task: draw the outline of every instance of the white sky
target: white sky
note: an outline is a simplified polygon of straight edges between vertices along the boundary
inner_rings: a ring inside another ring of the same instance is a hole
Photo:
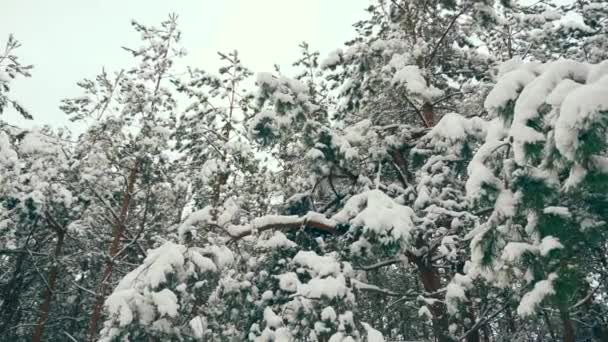
[[[10,32],[24,45],[16,52],[23,64],[34,64],[33,77],[12,82],[11,96],[26,107],[35,116],[33,121],[22,120],[11,108],[5,111],[2,118],[11,123],[26,126],[49,124],[56,127],[70,124],[65,114],[58,109],[61,99],[80,95],[76,82],[86,77],[93,78],[104,66],[108,72],[131,66],[129,54],[119,47],[139,45],[138,36],[131,28],[130,21],[135,19],[144,24],[158,24],[172,12],[178,13],[183,45],[189,53],[184,64],[215,72],[218,66],[217,51],[239,50],[243,63],[255,72],[272,71],[273,64],[278,63],[285,71],[298,56],[298,44],[304,40],[321,53],[321,58],[353,36],[352,24],[366,15],[364,11],[370,0],[118,0],[0,0],[0,44],[4,44]]]

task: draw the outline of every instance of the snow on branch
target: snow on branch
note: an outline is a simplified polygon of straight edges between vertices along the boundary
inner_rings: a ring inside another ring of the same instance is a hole
[[[287,216],[281,215],[269,215],[254,219],[249,225],[234,226],[230,227],[228,231],[233,240],[238,240],[247,236],[261,232],[274,229],[281,230],[291,230],[306,227],[312,228],[321,231],[332,234],[337,234],[336,228],[337,222],[318,213],[310,212],[306,215],[302,216],[291,215]]]

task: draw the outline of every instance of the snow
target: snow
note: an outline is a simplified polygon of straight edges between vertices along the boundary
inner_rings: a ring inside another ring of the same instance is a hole
[[[367,333],[367,342],[385,342],[385,340],[383,337],[382,333],[381,333],[377,330],[371,327],[368,323],[362,322],[361,321],[362,326],[363,326]]]
[[[506,218],[511,217],[515,214],[515,210],[516,204],[518,200],[517,196],[509,190],[502,190],[499,194],[496,200],[495,205],[494,211],[491,216]]]
[[[0,131],[0,164],[4,167],[11,167],[17,165],[18,159],[18,155],[16,151],[12,147],[8,135],[5,133]]]
[[[385,292],[383,291],[392,292],[389,290],[383,289],[378,286],[370,284],[360,281],[356,279],[351,279],[351,283],[354,288],[364,290],[373,290],[380,291]]]
[[[298,287],[298,294],[308,298],[315,299],[326,298],[331,299],[338,298],[342,298],[346,296],[348,292],[348,289],[346,285],[346,278],[341,274],[336,277],[330,276],[323,278],[316,277],[311,279],[309,282]]]
[[[491,91],[488,94],[484,103],[484,108],[490,113],[496,114],[498,110],[504,107],[508,101],[516,99],[522,89],[535,78],[535,74],[533,70],[525,69],[517,69],[506,73],[500,77],[498,81]]]
[[[579,138],[580,134],[586,130],[590,129],[591,125],[599,123],[601,119],[601,111],[608,111],[608,78],[608,74],[594,83],[586,84],[575,89],[569,93],[563,101],[560,108],[560,114],[557,120],[555,128],[555,142],[557,148],[563,156],[572,161],[574,160],[580,143]]]
[[[220,212],[217,219],[217,223],[221,226],[225,226],[236,217],[240,210],[238,205],[234,198],[228,198],[224,203],[220,209]]]
[[[210,259],[201,255],[199,252],[192,248],[187,251],[190,260],[197,266],[201,272],[217,272],[217,267],[214,262]]]
[[[465,141],[469,136],[476,136],[481,137],[485,136],[485,121],[478,117],[466,118],[459,114],[455,113],[448,113],[442,117],[440,121],[427,133],[423,139],[431,139],[436,144],[441,144],[446,148],[453,146],[454,143]],[[439,141],[437,140],[445,140],[446,142]]]
[[[344,138],[351,144],[355,145],[363,143],[369,141],[366,136],[372,125],[372,123],[369,119],[365,119],[358,122],[353,125],[351,125],[344,129]]]
[[[593,64],[590,66],[588,74],[586,78],[586,82],[587,84],[591,84],[596,82],[603,78],[606,75],[608,75],[608,60],[595,64]]]
[[[343,53],[342,49],[336,49],[328,54],[326,58],[320,63],[320,67],[321,69],[334,68],[340,61],[343,55]]]
[[[346,339],[343,333],[342,332],[338,332],[334,334],[330,337],[330,338],[328,342],[345,342],[345,338]]]
[[[26,134],[22,139],[19,148],[19,152],[26,154],[33,154],[37,153],[44,154],[54,154],[60,151],[57,143],[53,138],[42,133],[38,130],[34,129]]]
[[[270,327],[274,328],[278,328],[282,326],[282,318],[277,315],[274,312],[270,307],[266,307],[263,314],[264,316],[264,322],[265,320],[267,326]]]
[[[465,184],[466,195],[470,198],[477,198],[483,195],[483,187],[486,185],[498,189],[502,189],[502,183],[496,176],[491,169],[486,166],[486,162],[502,146],[506,146],[507,142],[505,141],[506,131],[501,120],[496,118],[486,124],[486,139],[484,144],[480,146],[467,167],[468,178]]]
[[[172,325],[170,321],[164,318],[162,318],[153,322],[152,327],[151,325],[151,330],[166,333],[171,333],[173,332]]]
[[[126,275],[120,282],[112,294],[107,298],[105,305],[110,315],[122,326],[129,324],[133,319],[136,311],[139,316],[139,320],[143,322],[151,322],[157,311],[160,316],[176,317],[180,308],[176,294],[171,290],[166,288],[159,291],[154,291],[167,282],[169,273],[175,275],[177,281],[182,282],[175,289],[182,292],[188,288],[183,281],[195,271],[194,264],[200,272],[216,272],[218,265],[224,265],[231,261],[232,253],[224,247],[191,248],[173,243],[167,242],[160,247],[149,251],[147,256],[139,267]],[[217,265],[203,254],[214,255]],[[164,328],[164,323],[158,321],[158,328]]]
[[[235,260],[233,252],[229,248],[225,246],[213,245],[205,247],[200,250],[202,254],[209,254],[213,256],[213,260],[216,265],[220,269],[229,267],[233,264]]]
[[[426,100],[430,100],[434,98],[437,98],[443,95],[443,91],[438,89],[433,86],[428,87],[426,81],[422,74],[421,70],[415,65],[407,65],[396,72],[393,77],[392,84],[403,84],[409,92],[421,95]]]
[[[293,257],[292,262],[295,264],[306,267],[310,272],[313,277],[319,276],[322,277],[330,275],[338,275],[340,272],[340,264],[336,261],[336,257],[332,254],[328,255],[320,256],[313,251],[300,251]]]
[[[564,183],[562,188],[566,191],[576,188],[576,186],[581,183],[587,174],[587,170],[580,164],[576,163],[570,170],[569,176]]]
[[[266,240],[261,240],[257,243],[257,247],[262,248],[270,249],[285,248],[294,248],[298,245],[296,243],[288,239],[283,233],[279,231],[275,231],[273,236]]]
[[[427,319],[432,319],[432,314],[429,308],[425,305],[424,305],[420,307],[418,311],[418,317],[423,317]]]
[[[537,282],[532,290],[523,296],[517,309],[517,312],[520,317],[525,317],[534,314],[537,306],[541,305],[540,304],[547,296],[555,294],[555,291],[553,287],[553,283],[557,278],[557,274],[551,273],[548,278],[548,279]]]
[[[337,223],[334,219],[330,219],[328,218],[324,215],[319,213],[313,212],[308,212],[305,216],[305,221],[312,221],[320,223],[326,226],[332,227],[336,225]]]
[[[261,295],[261,299],[264,301],[268,301],[273,299],[274,295],[272,291],[271,290],[267,290]]]
[[[568,208],[566,207],[555,206],[551,206],[543,209],[543,213],[557,216],[561,216],[566,218],[570,218],[571,214]]]
[[[337,315],[333,307],[329,306],[325,308],[324,308],[321,313],[321,319],[324,321],[328,321],[333,322],[337,319]]]
[[[318,213],[310,212],[306,216],[302,217],[295,215],[267,215],[253,219],[248,225],[238,226],[231,226],[227,228],[230,234],[237,237],[240,234],[251,231],[253,233],[257,232],[260,227],[285,226],[301,224],[303,227],[305,220],[311,220],[318,221],[329,226],[335,225],[335,222]]]
[[[177,303],[178,300],[176,295],[172,291],[168,289],[164,289],[159,292],[152,292],[152,299],[161,317],[166,315],[170,317],[176,317],[178,313],[179,306]]]
[[[143,264],[123,278],[117,287],[116,290],[128,289],[133,287],[146,286],[153,288],[157,288],[161,284],[165,282],[167,274],[183,267],[185,261],[184,254],[186,250],[185,246],[168,242],[158,248],[150,251],[144,261]]]
[[[275,87],[278,83],[278,80],[271,74],[273,73],[265,72],[261,72],[257,74],[256,79],[256,84],[259,86],[267,85]]]
[[[350,254],[353,256],[361,256],[363,252],[363,251],[367,250],[367,251],[371,250],[372,246],[372,244],[363,236],[361,236],[357,241],[353,242],[350,246]]]
[[[380,190],[371,190],[355,195],[349,199],[342,210],[332,217],[333,220],[344,223],[350,222],[353,228],[362,227],[364,232],[372,232],[378,235],[385,243],[394,240],[401,240],[407,243],[411,238],[411,232],[414,228],[413,218],[414,214],[412,208],[398,204],[391,198]]]
[[[533,253],[537,252],[537,247],[528,243],[522,242],[509,242],[503,249],[501,259],[507,262],[515,262],[519,260],[523,254],[528,252]]]
[[[532,81],[526,85],[515,103],[513,120],[510,131],[510,134],[513,139],[513,151],[516,162],[522,166],[525,162],[526,158],[524,148],[526,144],[538,142],[546,140],[544,134],[536,130],[528,125],[529,121],[539,118],[539,107],[544,103],[546,99],[561,81],[566,78],[571,78],[576,81],[584,81],[589,70],[589,65],[569,60],[560,60],[558,61],[546,64],[542,73]],[[562,112],[566,101],[562,105]]]
[[[284,327],[277,329],[274,334],[275,340],[277,342],[282,341],[286,342],[290,342],[294,340],[288,328]]]
[[[197,316],[190,320],[189,325],[192,330],[194,337],[199,338],[197,339],[202,339],[206,330],[206,326],[207,326],[206,322],[204,318],[200,316]]]
[[[190,214],[178,228],[178,232],[180,239],[184,238],[185,234],[193,231],[195,225],[200,224],[206,224],[212,221],[212,212],[213,208],[211,206],[207,206],[203,208]]]
[[[593,29],[586,25],[581,21],[569,20],[565,20],[561,22],[560,21],[559,26],[562,28],[568,30],[576,31],[580,31],[588,33],[594,33]]]
[[[558,84],[553,90],[547,97],[545,101],[546,103],[551,105],[555,107],[559,107],[563,101],[566,96],[572,91],[577,88],[583,85],[570,79],[565,79],[558,83]]]
[[[292,293],[297,291],[298,287],[300,283],[297,274],[293,272],[288,272],[290,273],[285,273],[277,276],[277,277],[279,281],[279,288],[284,291]]]
[[[449,314],[455,314],[458,310],[458,303],[467,299],[465,292],[465,290],[472,287],[472,280],[469,276],[460,274],[456,274],[450,283],[446,287],[445,301],[447,309]]]
[[[321,150],[314,148],[310,148],[306,154],[306,158],[313,160],[318,159],[322,159],[324,156],[323,152]]]
[[[549,254],[552,250],[558,249],[562,249],[565,247],[558,241],[560,240],[552,236],[547,236],[542,239],[542,240],[539,246],[539,251],[541,256],[545,256]]]
[[[113,293],[107,298],[105,302],[105,306],[110,314],[117,318],[120,327],[125,326],[130,324],[133,320],[133,313],[130,307],[129,303],[133,297],[137,297],[139,295],[133,290],[127,290]]]

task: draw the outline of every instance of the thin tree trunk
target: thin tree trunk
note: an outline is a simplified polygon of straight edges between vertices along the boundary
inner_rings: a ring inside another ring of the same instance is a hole
[[[32,340],[32,342],[41,342],[44,331],[44,328],[49,316],[50,303],[52,302],[54,290],[55,288],[58,270],[58,259],[60,256],[64,241],[65,231],[60,227],[56,227],[57,235],[57,242],[53,257],[53,261],[50,268],[48,278],[48,282],[44,297],[44,300],[39,309],[39,317]]]
[[[12,326],[15,312],[18,310],[23,281],[22,267],[27,255],[24,253],[20,253],[17,257],[15,264],[15,268],[12,275],[11,279],[5,288],[2,301],[2,306],[0,306],[0,313],[2,317],[2,323],[0,326],[0,334]]]
[[[547,315],[544,311],[541,311],[541,315],[542,315],[548,330],[553,341],[557,341],[552,323]]]
[[[91,315],[89,322],[88,341],[94,342],[96,337],[98,324],[105,299],[108,285],[112,273],[116,255],[120,250],[120,240],[124,233],[126,220],[135,183],[140,162],[136,161],[128,177],[126,190],[123,196],[120,213],[118,219],[113,229],[113,238],[109,250],[109,258],[107,262],[97,289],[97,297]]]
[[[4,336],[4,332],[12,327],[15,316],[19,309],[19,302],[22,290],[25,288],[24,283],[24,274],[22,273],[23,265],[27,256],[25,253],[20,253],[15,262],[15,268],[10,281],[3,292],[2,306],[0,306],[0,336]],[[28,249],[29,242],[33,234],[37,227],[38,222],[38,218],[36,218],[22,248],[23,249]]]
[[[485,342],[490,342],[491,340],[492,333],[491,328],[489,324],[484,324],[482,328],[481,329],[483,333],[484,341]]]
[[[480,330],[484,327],[488,325],[484,323],[484,325],[475,330],[468,335],[467,334],[466,341],[469,342],[480,342]],[[469,318],[471,322],[471,326],[475,325],[476,321],[475,316],[475,312],[472,303],[469,303],[468,308],[468,318]]]
[[[509,305],[508,305],[505,310],[505,316],[506,314],[508,328],[510,333],[514,334],[516,331],[516,323],[511,310],[511,306]],[[505,300],[510,300],[507,298],[505,298]]]

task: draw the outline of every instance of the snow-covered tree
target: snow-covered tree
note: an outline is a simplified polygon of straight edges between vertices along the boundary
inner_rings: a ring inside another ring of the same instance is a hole
[[[324,58],[305,43],[292,69],[253,73],[243,65],[237,52],[218,54],[222,65],[216,74],[197,67],[180,70],[174,64],[183,55],[176,15],[156,27],[132,23],[142,42],[138,49],[124,49],[134,56],[132,66],[79,82],[84,94],[64,101],[61,108],[84,128],[80,136],[46,127],[24,130],[3,123],[0,132],[0,334],[8,339],[113,341],[158,340],[379,342],[387,340],[470,341],[606,340],[608,322],[607,187],[608,181],[608,64],[606,60],[606,7],[603,1],[585,0],[565,5],[482,0],[376,0],[368,9],[369,18],[355,24],[358,36]],[[0,63],[0,109],[9,104],[7,79],[29,74],[12,53],[18,45],[12,38]]]
[[[540,311],[561,320],[563,341],[575,341],[575,317],[600,326],[605,307],[598,306],[606,290],[601,279],[605,278],[606,214],[605,210],[606,158],[606,97],[607,63],[591,64],[566,60],[545,63],[511,63],[499,77],[496,85],[486,99],[485,105],[493,118],[490,122],[492,127],[469,165],[468,195],[475,200],[480,208],[493,208],[479,226],[467,235],[471,242],[471,268],[467,271],[471,276],[480,277],[499,287],[510,287],[519,299],[517,314],[525,318]]]
[[[9,97],[8,93],[10,90],[10,82],[17,77],[31,77],[30,70],[34,67],[31,65],[26,65],[22,64],[15,52],[21,45],[12,34],[9,36],[3,51],[0,55],[0,114],[4,111],[5,107],[10,104],[17,112],[27,119],[33,119],[32,115],[16,100]]]

